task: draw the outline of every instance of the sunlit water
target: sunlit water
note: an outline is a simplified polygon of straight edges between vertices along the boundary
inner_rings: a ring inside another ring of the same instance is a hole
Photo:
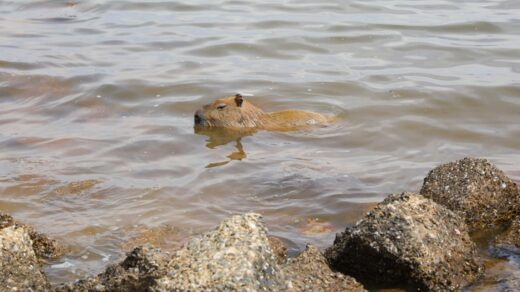
[[[418,191],[428,170],[441,163],[467,156],[487,157],[517,181],[520,176],[520,1],[287,1],[12,1],[0,1],[0,209],[69,245],[69,255],[45,267],[54,284],[102,271],[105,265],[121,258],[131,241],[157,229],[158,237],[169,233],[166,246],[179,244],[189,234],[205,231],[230,214],[253,211],[263,214],[272,234],[283,238],[295,255],[308,241],[323,248],[331,244],[335,233],[359,219],[366,210],[392,192]],[[295,108],[338,115],[342,120],[331,127],[289,133],[261,132],[242,137],[193,132],[193,111],[218,97],[239,92],[267,111]]]

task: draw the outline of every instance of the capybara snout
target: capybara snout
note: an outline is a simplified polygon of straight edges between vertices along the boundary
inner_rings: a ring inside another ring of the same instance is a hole
[[[195,125],[200,126],[204,124],[204,115],[202,110],[197,110],[194,115],[194,121]]]

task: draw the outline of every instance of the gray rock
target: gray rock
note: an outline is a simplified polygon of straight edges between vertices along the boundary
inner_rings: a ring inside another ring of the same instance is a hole
[[[286,290],[286,279],[278,267],[276,258],[271,250],[267,236],[267,232],[260,215],[250,213],[244,215],[232,217],[224,221],[214,230],[189,241],[185,247],[176,252],[168,267],[168,274],[157,280],[157,285],[151,290],[162,291],[178,290],[182,291],[207,290],[244,290],[259,291]]]
[[[305,251],[295,258],[288,260],[287,264],[283,266],[283,271],[289,280],[289,291],[346,291],[357,292],[366,291],[361,284],[357,282],[354,278],[335,272],[330,269],[326,260],[322,253],[314,246],[308,245]]]
[[[442,165],[430,171],[424,182],[423,186],[420,192],[423,196],[430,198],[439,203],[460,214],[465,220],[471,231],[490,228],[496,225],[510,224],[513,219],[520,214],[520,193],[517,185],[500,170],[488,161],[484,159],[464,158],[464,159]]]
[[[476,258],[475,244],[470,240],[466,226],[461,218],[446,208],[417,194],[411,193],[404,193],[400,195],[391,195],[352,227],[337,235],[333,246],[326,250],[325,255],[332,267],[365,283],[394,286],[408,283],[408,288],[429,291],[453,291],[475,280],[480,274],[482,269]]]
[[[63,253],[63,247],[54,240],[41,233],[38,232],[32,227],[15,221],[12,216],[8,215],[9,214],[0,213],[0,229],[12,226],[20,227],[25,229],[28,233],[33,243],[33,248],[38,258],[45,259],[52,259],[60,257]]]
[[[50,288],[47,278],[43,272],[37,257],[32,246],[33,243],[26,229],[22,227],[12,226],[0,229],[0,286],[3,291],[44,291]]]

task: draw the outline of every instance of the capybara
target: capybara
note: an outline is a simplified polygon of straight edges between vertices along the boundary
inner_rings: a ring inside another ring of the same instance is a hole
[[[212,103],[204,106],[195,112],[194,121],[196,126],[235,129],[256,129],[274,131],[289,131],[306,129],[312,127],[329,125],[335,119],[331,116],[299,110],[287,110],[275,112],[266,112],[244,99],[242,95],[236,94],[235,96],[231,96],[218,99]]]

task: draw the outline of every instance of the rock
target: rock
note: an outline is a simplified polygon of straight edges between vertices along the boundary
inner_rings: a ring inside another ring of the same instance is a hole
[[[32,227],[15,221],[12,216],[0,212],[0,229],[12,226],[23,228],[27,231],[33,243],[33,248],[38,258],[45,259],[52,259],[60,257],[63,253],[63,249],[55,240],[51,239],[45,235],[40,233],[36,231]]]
[[[37,257],[33,249],[33,243],[26,229],[22,227],[12,226],[0,229],[0,284],[3,291],[42,291],[50,288],[47,278],[43,272]]]
[[[191,239],[185,246],[171,255],[163,252],[148,245],[134,249],[123,262],[108,267],[104,273],[69,284],[63,284],[54,291],[221,291],[328,291],[333,290],[356,291],[365,291],[362,286],[352,278],[330,270],[324,257],[315,247],[311,246],[297,258],[286,261],[287,249],[279,238],[267,237],[267,231],[259,214],[248,214],[235,216],[222,222],[215,230]]]
[[[54,291],[147,291],[155,284],[155,280],[167,274],[166,268],[170,258],[167,253],[163,253],[160,249],[156,249],[149,245],[138,247],[129,253],[124,261],[116,265],[112,265],[107,268],[105,272],[97,276],[77,281],[72,284],[63,284]]]
[[[512,247],[518,251],[520,251],[520,217],[517,217],[509,227],[504,233],[499,235],[496,240],[496,244],[500,247],[501,246],[507,246]]]
[[[513,219],[520,214],[520,193],[517,185],[500,170],[488,161],[484,159],[464,158],[464,159],[442,165],[430,171],[424,182],[420,194],[437,202],[460,214],[465,220],[471,231],[486,229],[495,225],[510,224]]]
[[[359,291],[366,291],[361,284],[357,282],[354,278],[332,271],[329,267],[325,258],[319,250],[315,246],[307,245],[306,250],[297,257],[289,260],[287,264],[283,267],[283,271],[290,281],[290,291],[350,291],[354,292]]]
[[[193,238],[180,250],[176,252],[168,268],[168,274],[158,280],[154,290],[160,291],[215,290],[246,290],[257,291],[286,290],[285,279],[278,266],[274,255],[270,248],[266,230],[259,214],[248,213],[244,215],[232,217],[224,221],[213,231],[207,233],[200,237]]]
[[[56,240],[50,238],[43,234],[36,231],[30,226],[24,226],[26,227],[30,237],[33,242],[33,248],[38,258],[45,259],[53,259],[61,257],[64,253],[63,248]]]
[[[287,252],[288,252],[287,248],[280,238],[279,240],[279,238],[272,236],[268,236],[270,247],[274,254],[276,258],[278,264],[283,264],[285,261],[287,257]]]
[[[400,195],[391,195],[354,225],[341,234],[337,234],[334,245],[326,250],[325,255],[332,267],[365,283],[394,286],[408,283],[408,288],[429,291],[439,291],[456,290],[468,283],[473,282],[480,274],[482,269],[476,257],[476,246],[469,238],[467,227],[461,218],[446,208],[417,194],[411,193],[404,193]]]

